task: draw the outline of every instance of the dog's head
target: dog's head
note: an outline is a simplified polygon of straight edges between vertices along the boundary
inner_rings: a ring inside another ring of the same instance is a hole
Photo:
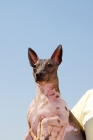
[[[55,78],[56,80],[57,75],[57,71],[58,67],[62,61],[62,57],[63,53],[62,47],[60,44],[53,53],[50,59],[39,59],[39,58],[35,51],[30,48],[28,48],[28,56],[30,64],[33,68],[33,73],[35,81],[35,82],[40,84],[45,83],[43,84],[47,83],[51,83],[54,82]]]

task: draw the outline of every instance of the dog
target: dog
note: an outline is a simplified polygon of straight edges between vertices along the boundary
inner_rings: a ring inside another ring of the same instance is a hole
[[[39,139],[42,140],[52,140],[50,132],[51,132],[52,128],[52,126],[54,126],[60,130],[62,128],[64,128],[64,132],[62,137],[61,140],[85,140],[85,134],[83,129],[76,118],[74,116],[70,111],[66,103],[62,98],[61,100],[61,96],[59,88],[59,82],[57,74],[58,67],[62,61],[63,52],[62,45],[59,45],[55,50],[52,55],[50,59],[40,59],[34,50],[30,48],[28,48],[28,56],[30,64],[31,65],[33,69],[33,73],[34,79],[36,83],[36,96],[34,100],[32,102],[28,110],[27,117],[29,127],[29,131],[25,139],[26,140],[35,140],[31,134],[37,136],[37,128],[40,121],[41,121],[41,134]],[[42,117],[43,115],[43,119],[41,119]]]

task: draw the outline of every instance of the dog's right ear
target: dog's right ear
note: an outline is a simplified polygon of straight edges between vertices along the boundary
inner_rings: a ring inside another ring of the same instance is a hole
[[[38,57],[34,50],[33,50],[30,48],[28,48],[28,56],[30,63],[31,66],[33,67],[33,66],[36,62],[38,59]]]

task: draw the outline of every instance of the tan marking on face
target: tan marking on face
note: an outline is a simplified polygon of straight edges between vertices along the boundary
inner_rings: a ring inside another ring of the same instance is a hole
[[[60,107],[56,107],[56,109],[60,109]]]
[[[57,122],[60,123],[60,121],[61,120],[57,119]]]
[[[65,105],[65,110],[68,111],[67,107]]]

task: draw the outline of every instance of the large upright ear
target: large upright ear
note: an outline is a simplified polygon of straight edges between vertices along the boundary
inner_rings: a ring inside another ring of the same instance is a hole
[[[38,57],[34,50],[33,50],[30,48],[28,48],[28,57],[31,65],[33,68],[33,66],[36,62],[38,59]]]
[[[51,57],[51,59],[53,59],[59,66],[62,60],[62,58],[63,52],[62,45],[59,45],[53,53]]]

